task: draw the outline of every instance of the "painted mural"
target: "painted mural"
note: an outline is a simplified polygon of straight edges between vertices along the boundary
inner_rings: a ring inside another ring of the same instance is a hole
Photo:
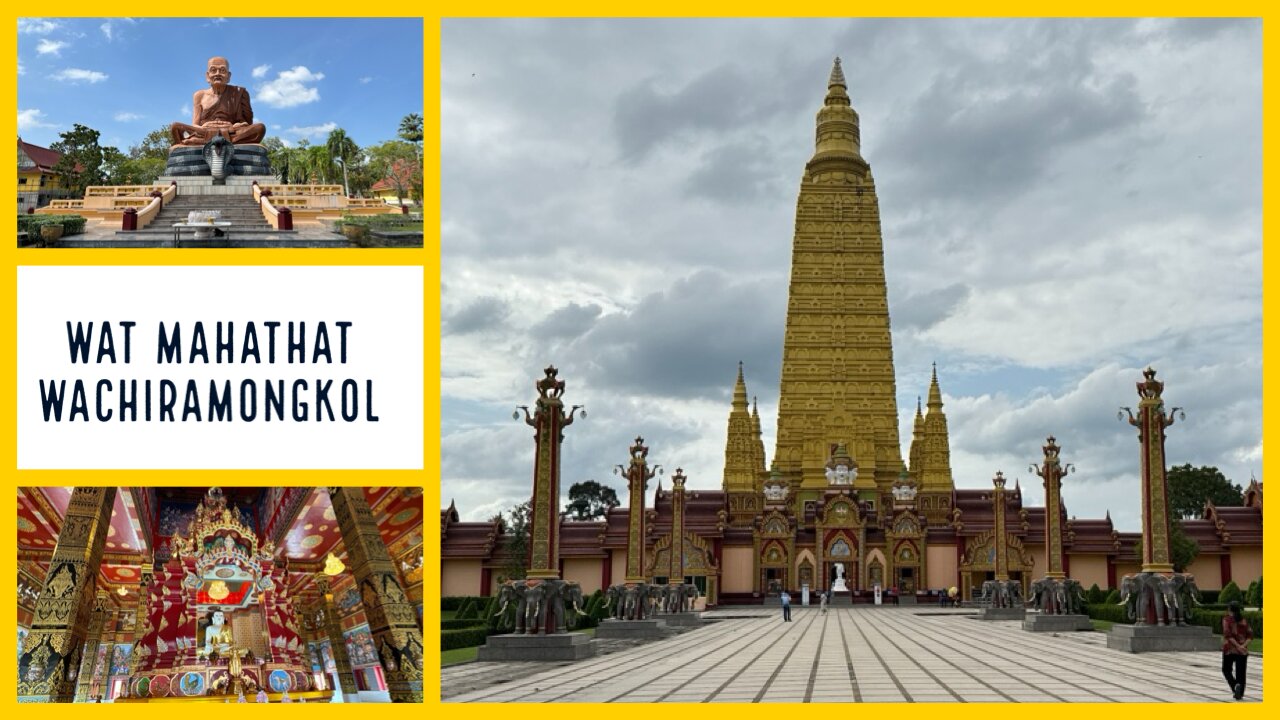
[[[116,644],[113,649],[112,666],[111,675],[125,675],[129,674],[129,659],[132,649],[132,644],[126,643],[124,644]]]
[[[365,666],[379,663],[368,625],[362,625],[344,633],[344,637],[347,644],[350,660],[353,666]]]

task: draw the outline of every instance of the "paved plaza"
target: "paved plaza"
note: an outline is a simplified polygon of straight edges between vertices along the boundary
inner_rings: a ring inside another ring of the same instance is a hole
[[[442,699],[451,702],[1193,702],[1234,702],[1222,678],[1218,652],[1130,654],[1107,649],[1104,633],[1039,634],[1022,631],[1019,622],[981,622],[969,611],[918,606],[833,608],[824,614],[813,608],[795,608],[792,623],[782,623],[780,611],[757,608],[718,610],[704,614],[712,622],[662,641],[624,646],[609,654],[574,663],[558,663],[551,669],[540,663],[465,663],[442,670]],[[1262,657],[1249,658],[1247,702],[1261,700]]]

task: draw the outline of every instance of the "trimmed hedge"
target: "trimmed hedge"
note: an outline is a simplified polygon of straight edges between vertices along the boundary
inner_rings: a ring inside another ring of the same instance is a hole
[[[1215,634],[1222,634],[1222,620],[1227,615],[1227,611],[1213,610],[1206,610],[1197,607],[1191,612],[1190,624],[1204,626],[1211,628]],[[1242,615],[1251,628],[1254,638],[1263,638],[1263,624],[1262,611],[1245,611]]]
[[[1092,619],[1121,624],[1132,624],[1127,615],[1127,610],[1125,606],[1112,603],[1090,603],[1085,606],[1086,614]]]
[[[441,650],[444,651],[467,647],[474,647],[485,643],[489,633],[488,628],[479,625],[479,627],[451,630],[442,630],[441,635]]]
[[[1201,601],[1206,604],[1215,604],[1219,602],[1219,596],[1222,590],[1201,590],[1200,595]]]
[[[481,620],[465,620],[455,619],[453,620],[445,620],[441,621],[441,631],[464,629],[484,626]]]
[[[18,215],[18,232],[25,231],[32,235],[40,234],[40,227],[46,225],[62,225],[64,236],[83,233],[87,221],[85,217],[76,215]]]
[[[441,598],[441,611],[457,611],[460,607],[463,601],[469,597],[467,596],[447,596]]]
[[[1120,602],[1121,596],[1118,589],[1112,589],[1106,596],[1103,602],[1106,604],[1114,605]]]

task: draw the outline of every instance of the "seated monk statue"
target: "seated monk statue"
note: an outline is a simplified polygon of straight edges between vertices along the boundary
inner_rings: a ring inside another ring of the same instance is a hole
[[[171,135],[175,146],[202,146],[220,134],[234,144],[260,143],[265,135],[265,125],[254,122],[248,91],[244,88],[227,84],[231,76],[228,61],[220,56],[209,59],[206,76],[211,88],[197,91],[192,99],[193,119],[191,124],[176,122],[171,125]]]

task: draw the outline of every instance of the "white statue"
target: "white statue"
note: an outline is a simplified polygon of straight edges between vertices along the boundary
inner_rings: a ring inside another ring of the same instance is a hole
[[[836,592],[840,592],[848,590],[845,580],[845,569],[843,563],[836,563],[834,566],[836,573],[836,578],[831,589]]]
[[[773,501],[780,501],[785,499],[787,491],[787,486],[783,485],[768,485],[764,487],[764,493],[766,500]]]
[[[231,647],[233,640],[231,629],[226,623],[225,613],[219,610],[214,612],[210,624],[205,631],[205,643],[201,654],[206,657],[216,650],[220,654],[226,653]]]
[[[857,474],[857,470],[856,466],[852,467],[840,463],[833,468],[828,468],[825,473],[829,484],[834,485],[850,485],[856,480]]]

